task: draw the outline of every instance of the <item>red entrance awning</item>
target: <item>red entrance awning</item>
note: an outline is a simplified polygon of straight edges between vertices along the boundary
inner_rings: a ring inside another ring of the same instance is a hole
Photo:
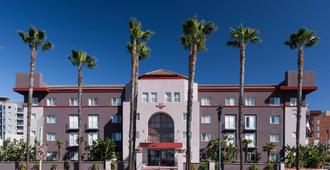
[[[159,149],[175,149],[180,148],[182,147],[182,143],[177,143],[164,142],[160,143],[140,143],[140,147],[143,148]]]

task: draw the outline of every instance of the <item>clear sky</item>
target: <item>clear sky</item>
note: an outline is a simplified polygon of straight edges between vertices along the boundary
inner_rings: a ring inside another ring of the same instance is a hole
[[[67,58],[72,48],[83,50],[98,58],[98,67],[94,70],[84,70],[84,80],[86,84],[122,84],[128,82],[130,74],[130,56],[125,46],[129,40],[128,29],[128,22],[131,17],[137,17],[142,23],[144,28],[154,30],[157,34],[148,42],[152,50],[150,58],[141,63],[141,73],[163,68],[187,74],[188,52],[184,50],[180,42],[181,27],[184,20],[195,15],[200,19],[210,20],[215,22],[219,29],[207,42],[208,51],[198,55],[196,77],[197,83],[219,83],[230,84],[239,82],[239,50],[227,47],[226,43],[229,39],[229,27],[235,27],[241,23],[247,26],[259,29],[263,40],[261,44],[247,46],[246,82],[256,84],[267,84],[278,83],[282,81],[286,70],[296,70],[297,52],[290,49],[282,44],[290,34],[302,26],[316,30],[321,39],[320,43],[316,47],[305,50],[305,70],[314,70],[317,75],[318,90],[309,95],[308,101],[312,109],[330,109],[330,76],[330,58],[328,53],[330,41],[330,1],[326,0],[248,0],[225,1],[221,0],[165,0],[161,1],[139,0],[126,1],[76,0],[55,0],[39,1],[1,0],[0,5],[0,41],[4,46],[0,51],[1,65],[0,96],[7,96],[13,99],[23,99],[20,95],[12,91],[15,81],[15,72],[28,72],[30,51],[27,46],[23,44],[18,36],[17,31],[22,30],[27,31],[31,23],[38,28],[46,30],[49,40],[53,41],[56,47],[52,50],[44,53],[38,52],[36,70],[43,73],[44,81],[49,84],[76,84],[76,69],[72,66]]]

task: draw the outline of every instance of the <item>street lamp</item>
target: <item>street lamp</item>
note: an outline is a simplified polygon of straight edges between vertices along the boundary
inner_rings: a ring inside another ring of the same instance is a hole
[[[221,147],[222,149],[221,144],[221,117],[223,109],[224,108],[220,105],[217,109],[218,121],[218,170],[221,170]]]

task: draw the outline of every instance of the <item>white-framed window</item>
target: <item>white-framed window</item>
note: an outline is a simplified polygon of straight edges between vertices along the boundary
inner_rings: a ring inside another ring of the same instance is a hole
[[[277,153],[270,153],[270,161],[275,162],[276,162],[280,160],[280,155]]]
[[[172,102],[172,96],[171,92],[165,92],[165,102],[169,102],[168,103]]]
[[[46,136],[47,140],[48,141],[56,141],[56,134],[54,133],[47,133],[47,138]]]
[[[36,136],[36,131],[35,130],[31,130],[31,136]]]
[[[78,133],[74,132],[75,133],[70,133],[69,136],[69,145],[72,146],[78,146]]]
[[[88,105],[91,106],[97,106],[98,104],[98,98],[94,97],[90,97],[92,98],[88,98]]]
[[[271,115],[270,118],[270,124],[279,124],[280,122],[280,116],[278,115]]]
[[[98,115],[88,115],[88,127],[93,129],[97,129],[98,127],[99,119]]]
[[[254,97],[246,97],[245,100],[245,106],[255,106],[256,104],[256,98]]]
[[[315,145],[319,144],[319,140],[314,139],[316,140],[314,140],[314,145]]]
[[[235,145],[235,133],[227,133],[225,134],[227,138],[227,144],[231,144]]]
[[[204,124],[210,124],[211,122],[211,116],[207,115],[203,116],[201,116],[201,123]]]
[[[140,113],[136,113],[136,120],[140,120]]]
[[[236,104],[235,98],[233,97],[226,97],[225,100],[225,106],[235,106]]]
[[[182,115],[182,120],[186,121],[187,119],[187,113],[184,112]]]
[[[270,100],[270,105],[273,106],[280,106],[280,98],[278,97],[271,97]]]
[[[211,139],[211,133],[201,133],[201,141],[210,141]]]
[[[297,104],[297,98],[290,98],[290,106],[296,106]]]
[[[269,138],[270,140],[270,142],[275,143],[280,142],[280,135],[278,134],[270,134]]]
[[[76,151],[71,151],[70,150],[69,155],[70,160],[76,160],[74,161],[78,160],[78,152]]]
[[[174,95],[174,101],[175,103],[179,103],[180,101],[180,93],[179,92],[175,92]]]
[[[247,155],[247,160],[248,162],[252,162],[256,161],[256,154],[253,152],[248,152]]]
[[[98,139],[98,133],[96,132],[91,132],[89,133],[88,134],[88,145],[93,145],[93,142],[96,142]]]
[[[292,133],[292,137],[295,138],[296,138],[296,131],[293,131]]]
[[[249,145],[248,143],[248,147],[255,147],[255,133],[245,133],[245,139],[248,139],[252,141]]]
[[[56,106],[56,98],[47,98],[47,106]]]
[[[157,98],[157,93],[155,92],[151,92],[151,102],[153,103],[157,103],[158,99]]]
[[[201,98],[201,105],[203,106],[207,106],[211,105],[211,101],[209,100],[212,100],[208,97],[204,97],[206,98]]]
[[[111,105],[114,106],[121,106],[122,104],[121,98],[119,97],[115,97],[111,99]]]
[[[293,112],[292,115],[293,118],[296,118],[297,117],[297,113],[295,112]]]
[[[72,106],[78,106],[78,97],[70,97],[69,100],[69,105]]]
[[[57,152],[51,151],[49,152],[47,152],[47,160],[56,160],[57,156]]]
[[[72,129],[78,129],[78,116],[76,115],[70,115],[69,118],[69,128]]]
[[[316,126],[316,131],[320,132],[318,131],[320,131],[320,126]]]
[[[315,120],[315,124],[320,124],[320,120]]]
[[[149,94],[147,92],[143,92],[142,95],[142,102],[145,103],[149,102]]]
[[[31,119],[36,119],[36,113],[31,113]]]
[[[236,128],[236,124],[235,126],[236,122],[236,116],[234,115],[225,115],[225,129],[234,129]]]
[[[47,118],[47,123],[52,124],[56,123],[56,116],[54,115],[48,115]]]
[[[113,115],[112,118],[112,123],[121,123],[122,119],[121,115],[115,114],[117,115]],[[137,117],[136,116],[136,118],[137,118]]]
[[[38,106],[39,100],[37,97],[33,97],[32,100],[32,105],[34,106]]]
[[[245,118],[245,129],[256,129],[256,116],[254,115],[246,115]]]
[[[317,132],[316,134],[316,138],[317,136],[319,139],[320,135],[320,132]]]
[[[121,141],[121,133],[116,132],[118,133],[112,133],[112,139],[115,141]]]

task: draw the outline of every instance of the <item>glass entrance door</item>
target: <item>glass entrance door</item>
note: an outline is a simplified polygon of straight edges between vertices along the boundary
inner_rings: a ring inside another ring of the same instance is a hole
[[[148,165],[151,166],[174,166],[174,150],[170,149],[166,150],[148,150]]]

